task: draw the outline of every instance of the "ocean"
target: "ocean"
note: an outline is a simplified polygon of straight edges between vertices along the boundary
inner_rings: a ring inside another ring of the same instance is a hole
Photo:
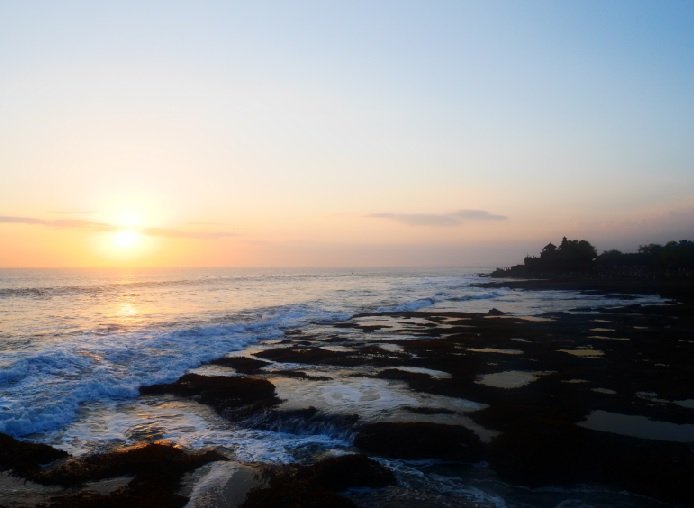
[[[79,455],[151,438],[169,439],[188,447],[223,446],[233,450],[238,460],[250,462],[291,463],[323,451],[349,449],[351,437],[319,426],[311,429],[257,429],[235,426],[204,405],[171,397],[138,397],[138,386],[174,381],[186,372],[215,373],[205,362],[231,353],[250,354],[258,344],[281,340],[285,331],[345,320],[356,314],[415,310],[481,312],[496,308],[508,313],[523,316],[588,307],[659,301],[657,297],[589,295],[571,291],[533,291],[474,287],[487,268],[407,269],[302,269],[175,268],[169,269],[0,269],[0,431],[21,438],[46,443]],[[334,404],[354,405],[355,410],[371,411],[374,417],[394,404],[412,404],[411,396],[380,379],[328,386]],[[309,403],[317,396],[298,382],[277,387],[280,394],[293,394]],[[454,482],[439,471],[431,478],[441,478],[442,495],[458,488],[478,493],[458,477]],[[505,506],[503,495],[479,491],[487,504]],[[380,393],[369,406],[360,403],[367,391]],[[391,461],[390,467],[405,471],[412,466]],[[409,476],[416,482],[425,465]],[[489,474],[481,468],[477,476]]]

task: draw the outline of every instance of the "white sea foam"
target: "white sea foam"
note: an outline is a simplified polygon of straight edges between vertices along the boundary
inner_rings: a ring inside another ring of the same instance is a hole
[[[497,292],[478,292],[474,290],[474,294],[469,294],[459,295],[452,291],[448,292],[439,292],[432,296],[398,304],[382,306],[377,308],[376,312],[388,313],[405,312],[413,312],[439,304],[447,305],[458,304],[480,300],[488,300],[496,298],[500,294]]]
[[[0,385],[4,388],[0,402],[0,431],[16,435],[25,435],[54,429],[72,421],[81,403],[133,397],[137,395],[139,386],[171,381],[205,361],[221,356],[230,351],[238,350],[261,339],[280,337],[284,328],[298,326],[315,319],[327,320],[344,319],[344,314],[328,313],[305,306],[289,306],[268,310],[258,322],[207,325],[182,329],[158,334],[147,330],[104,337],[89,335],[62,342],[49,350],[22,356],[0,371]]]
[[[411,312],[434,305],[436,303],[436,299],[433,297],[428,297],[426,298],[421,298],[414,301],[394,305],[386,306],[379,307],[375,312],[381,312],[385,313],[392,312]]]

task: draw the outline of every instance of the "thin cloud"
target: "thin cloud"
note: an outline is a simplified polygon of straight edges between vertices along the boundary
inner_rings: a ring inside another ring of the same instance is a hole
[[[43,226],[58,229],[75,229],[100,232],[109,232],[118,231],[124,229],[122,226],[101,222],[76,219],[52,220],[47,220],[29,217],[13,216],[0,216],[0,223],[33,225],[38,226]],[[172,238],[199,239],[213,239],[238,236],[237,234],[225,231],[194,231],[164,228],[136,228],[140,233],[149,236]]]
[[[437,214],[433,213],[417,213],[413,214],[401,213],[373,213],[366,216],[372,218],[385,219],[413,226],[425,226],[450,227],[458,225],[465,222],[474,221],[496,221],[507,220],[506,216],[491,213],[485,210],[467,209],[457,211]]]
[[[376,213],[368,215],[368,217],[373,218],[387,219],[406,224],[416,226],[453,226],[461,222],[457,217],[446,214],[413,214],[391,213]]]
[[[507,220],[507,217],[499,214],[494,214],[484,210],[468,209],[453,212],[451,215],[458,217],[462,220],[479,221],[488,221]]]
[[[40,225],[53,228],[62,229],[85,229],[97,231],[111,231],[119,229],[117,226],[100,222],[76,219],[45,220],[31,217],[13,216],[0,216],[0,223],[24,224],[31,225]]]
[[[96,212],[92,210],[80,209],[65,209],[61,210],[50,210],[47,212],[53,214],[68,215],[92,215],[96,213]]]
[[[45,225],[45,221],[38,219],[25,217],[11,216],[0,216],[0,223],[5,223],[28,224],[32,224]]]
[[[162,237],[175,238],[200,239],[214,239],[228,237],[235,237],[239,235],[231,232],[217,231],[191,231],[171,229],[161,228],[146,228],[139,230],[145,235]]]
[[[202,221],[192,221],[184,223],[187,225],[194,226],[226,226],[230,224],[224,222]]]
[[[119,229],[117,226],[111,224],[85,220],[75,219],[67,219],[63,220],[55,220],[41,221],[41,224],[50,227],[62,229],[82,229],[94,231],[113,231]]]

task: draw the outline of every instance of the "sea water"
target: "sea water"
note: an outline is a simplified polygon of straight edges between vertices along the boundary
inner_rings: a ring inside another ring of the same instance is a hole
[[[215,445],[233,449],[238,460],[283,463],[296,461],[319,450],[342,450],[349,447],[351,437],[330,428],[292,429],[251,429],[234,426],[206,406],[172,397],[138,397],[138,386],[172,381],[209,360],[233,353],[244,354],[263,341],[282,339],[285,330],[348,319],[355,314],[421,310],[485,312],[494,307],[511,314],[527,316],[591,306],[603,306],[659,301],[655,296],[624,300],[621,296],[588,295],[570,291],[527,291],[478,287],[474,284],[488,281],[478,275],[484,268],[412,269],[285,269],[183,268],[167,269],[0,269],[0,432],[47,443],[77,455],[143,439],[166,438],[193,448]],[[401,400],[414,405],[413,392],[381,380],[355,378],[350,386],[334,386],[333,392],[321,394],[347,406],[369,398],[368,411],[375,415]],[[305,385],[285,379],[280,389],[311,399],[315,394],[304,394]],[[404,463],[397,466],[405,483],[409,469]]]

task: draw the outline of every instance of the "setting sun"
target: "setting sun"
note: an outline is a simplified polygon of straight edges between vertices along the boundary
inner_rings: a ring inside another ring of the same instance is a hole
[[[113,241],[116,247],[123,249],[131,249],[137,247],[141,242],[141,237],[140,233],[134,230],[121,230],[114,233]]]

